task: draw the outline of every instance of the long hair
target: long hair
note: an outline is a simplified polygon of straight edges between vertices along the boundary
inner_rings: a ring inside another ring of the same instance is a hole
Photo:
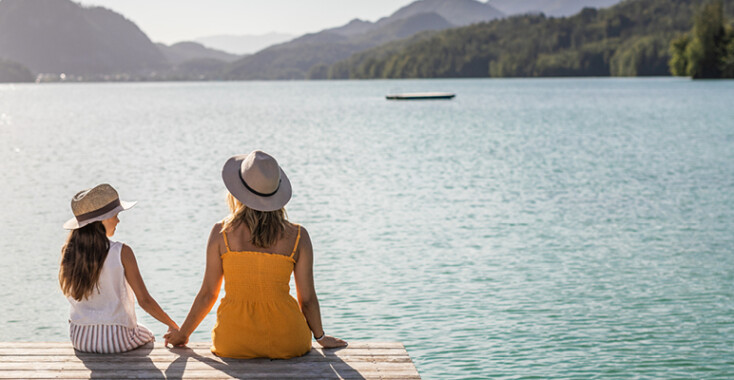
[[[230,215],[223,221],[222,231],[226,231],[237,225],[244,223],[251,233],[251,243],[257,247],[266,248],[273,246],[277,241],[283,237],[286,227],[290,224],[287,219],[287,214],[284,207],[278,210],[266,212],[252,209],[244,205],[228,192],[227,197],[227,203],[230,210]]]
[[[101,270],[109,250],[110,242],[106,235],[105,226],[98,221],[72,231],[63,247],[59,275],[59,281],[63,294],[76,300],[80,301],[90,296],[97,285]]]

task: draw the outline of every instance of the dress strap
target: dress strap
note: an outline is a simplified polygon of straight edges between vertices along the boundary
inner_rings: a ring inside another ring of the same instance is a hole
[[[293,250],[290,256],[288,257],[293,258],[296,252],[300,240],[301,232],[301,225],[298,225],[298,231],[297,236]]]
[[[230,252],[230,248],[229,248],[227,236],[225,231],[222,231],[222,234],[226,248],[227,252]]]

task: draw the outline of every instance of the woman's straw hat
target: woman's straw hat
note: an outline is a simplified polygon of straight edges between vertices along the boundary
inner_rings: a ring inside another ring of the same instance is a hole
[[[222,177],[226,187],[233,196],[249,208],[260,211],[273,211],[278,210],[285,206],[290,199],[292,194],[291,184],[285,173],[274,158],[268,154],[259,150],[256,150],[247,155],[237,155],[230,158],[225,164],[222,171]]]
[[[107,184],[102,184],[92,188],[78,192],[73,198],[71,202],[72,211],[75,217],[64,223],[63,227],[70,230],[77,229],[96,221],[101,221],[113,217],[118,213],[134,206],[138,202],[128,202],[120,201],[117,191],[111,186]]]

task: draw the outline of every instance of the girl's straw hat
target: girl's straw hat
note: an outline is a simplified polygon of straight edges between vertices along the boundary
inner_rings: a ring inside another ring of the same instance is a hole
[[[262,151],[256,150],[247,155],[237,155],[230,158],[225,164],[222,171],[222,177],[226,187],[233,196],[247,207],[260,211],[273,211],[282,209],[291,198],[292,190],[289,179],[273,157]]]
[[[102,184],[92,188],[78,192],[73,198],[71,202],[72,211],[75,217],[64,223],[63,227],[70,230],[77,229],[96,221],[101,221],[113,217],[118,213],[134,206],[138,202],[128,202],[120,201],[117,191],[111,186],[107,184]]]

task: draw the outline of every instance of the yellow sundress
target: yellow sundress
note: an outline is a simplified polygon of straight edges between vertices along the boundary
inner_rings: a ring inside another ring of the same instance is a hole
[[[289,282],[295,263],[294,257],[300,238],[301,228],[299,224],[295,246],[290,256],[252,251],[231,251],[228,244],[226,233],[222,232],[227,251],[221,256],[223,266],[225,294],[217,311],[217,321],[212,332],[212,344],[211,351],[218,356],[233,358],[252,358],[265,357],[275,359],[285,359],[304,355],[311,350],[311,332],[297,302],[289,293],[290,289]]]

